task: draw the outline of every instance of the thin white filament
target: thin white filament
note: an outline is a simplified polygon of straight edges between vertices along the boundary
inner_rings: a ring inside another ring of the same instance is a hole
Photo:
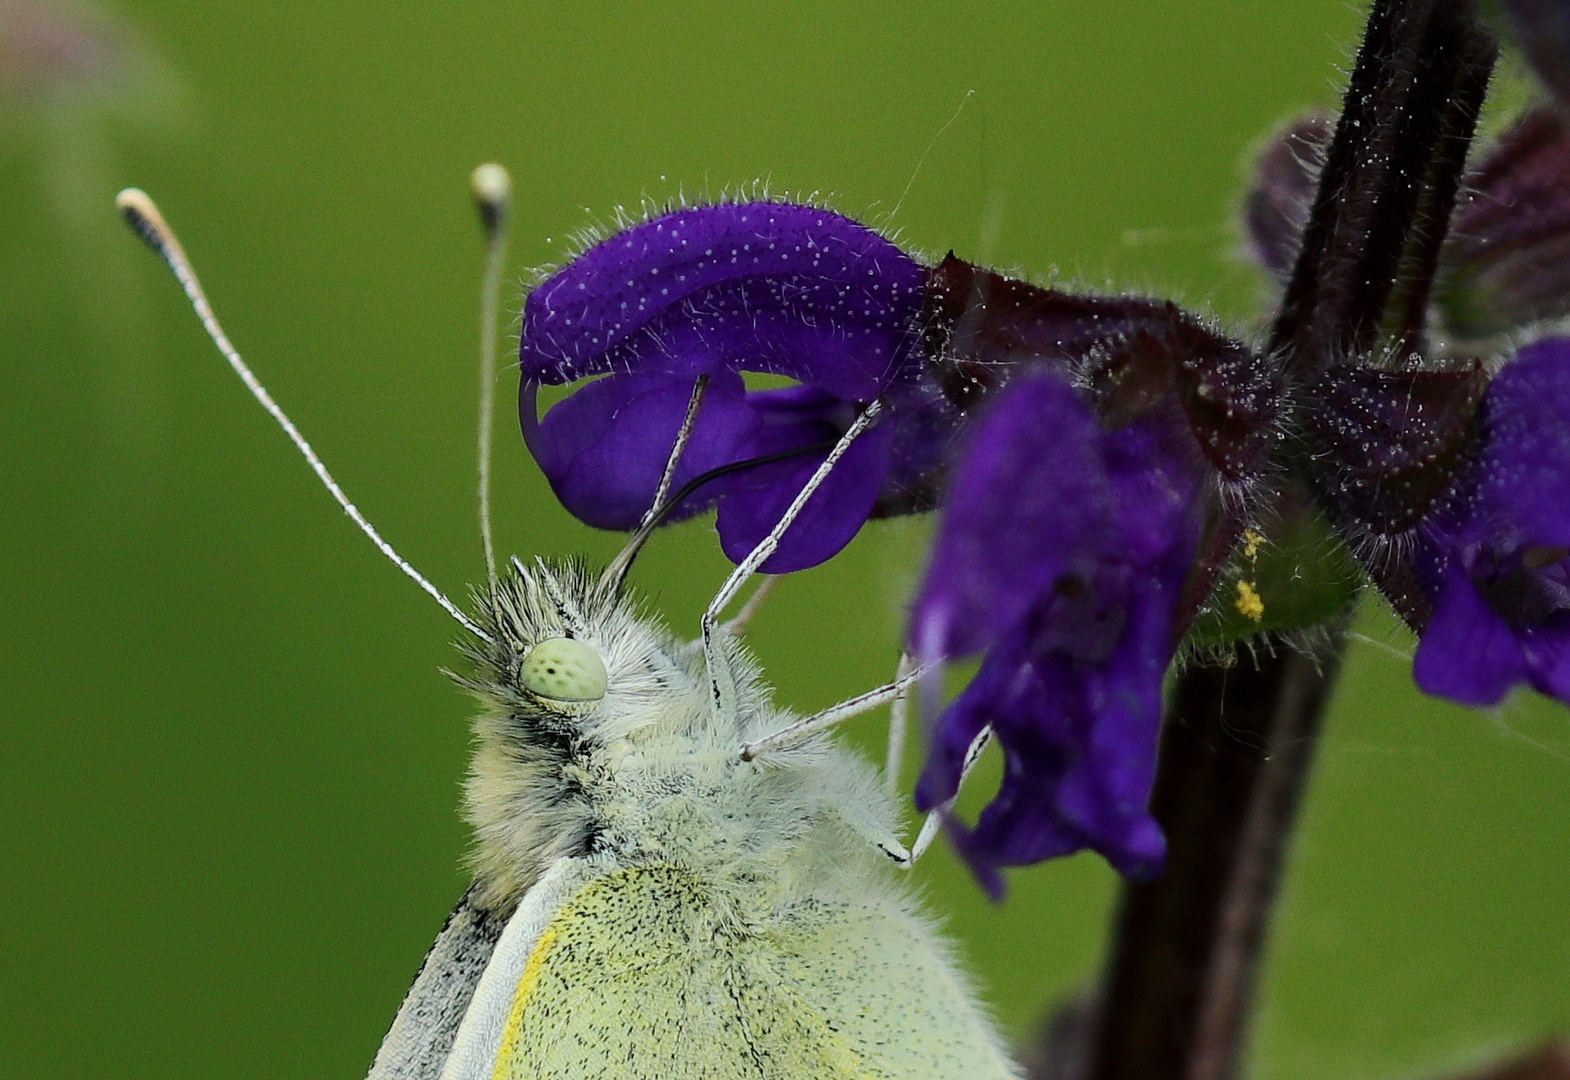
[[[478,517],[489,585],[494,589],[497,577],[491,517],[491,473],[498,344],[499,295],[508,246],[510,217],[511,177],[501,165],[490,163],[477,167],[471,177],[472,190],[486,228],[486,256],[481,288],[479,397],[477,434],[478,482]]]
[[[255,398],[284,431],[341,508],[382,553],[434,599],[467,630],[485,642],[492,643],[492,639],[384,540],[338,485],[305,438],[247,366],[223,330],[178,239],[148,195],[136,188],[127,188],[118,195],[115,203],[132,228],[166,263],[182,287],[208,335]]]

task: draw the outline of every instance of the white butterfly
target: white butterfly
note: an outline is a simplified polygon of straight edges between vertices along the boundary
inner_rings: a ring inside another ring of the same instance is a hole
[[[877,418],[875,405],[850,429],[766,540],[735,571],[707,610],[698,642],[681,643],[645,613],[621,583],[629,561],[658,518],[654,510],[625,552],[597,579],[575,562],[508,563],[476,595],[476,614],[467,615],[400,557],[359,512],[229,343],[172,231],[146,195],[132,188],[117,200],[128,221],[170,265],[229,364],[285,430],[344,509],[380,549],[466,627],[473,670],[462,680],[483,702],[465,808],[476,833],[475,879],[434,944],[371,1068],[370,1080],[502,1080],[506,1078],[913,1078],[988,1080],[1018,1075],[952,953],[900,874],[932,840],[938,818],[930,816],[911,851],[898,840],[894,795],[869,764],[832,742],[824,729],[847,717],[893,702],[892,777],[902,733],[904,692],[918,674],[905,665],[894,682],[804,720],[777,709],[744,647],[721,617],[851,441]],[[655,505],[660,506],[685,439],[679,436]],[[484,518],[488,425],[482,421],[482,514]]]

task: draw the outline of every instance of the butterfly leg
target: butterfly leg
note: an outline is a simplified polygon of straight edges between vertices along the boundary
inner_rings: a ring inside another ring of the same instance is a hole
[[[779,576],[771,575],[761,575],[763,579],[736,615],[723,623],[723,628],[734,637],[742,637],[750,622],[779,581]],[[682,649],[683,655],[694,655],[702,651],[704,640],[700,637],[685,644]]]
[[[782,537],[855,440],[874,424],[882,411],[881,402],[873,401],[856,419],[842,436],[788,507],[775,527],[735,568],[705,612],[702,621],[702,636],[705,659],[711,686],[711,704],[717,718],[734,714],[735,678],[728,657],[722,659],[722,649],[728,653],[732,636],[726,627],[720,623],[720,617],[745,584],[777,550]]]
[[[956,794],[937,808],[927,814],[915,842],[911,848],[909,858],[901,865],[908,869],[925,853],[935,838],[944,818],[952,808],[964,784],[992,737],[992,730],[989,724],[981,729],[971,743],[966,753]]]
[[[898,795],[908,728],[909,694],[903,690],[892,699],[885,767],[885,784],[891,798]],[[897,668],[893,685],[906,687],[922,673],[912,654],[902,652]]]
[[[910,686],[921,677],[923,668],[912,668],[899,675],[895,682],[876,688],[811,715],[767,736],[744,745],[740,752],[742,759],[750,761],[762,754],[798,744],[817,733],[846,720],[892,702],[897,703],[902,700]]]
[[[913,861],[912,852],[862,803],[845,803],[835,807],[835,812],[850,828],[902,868],[908,868]]]
[[[738,613],[724,624],[727,631],[736,636],[742,635],[780,579],[778,575],[762,575],[762,579],[757,587],[744,603]]]

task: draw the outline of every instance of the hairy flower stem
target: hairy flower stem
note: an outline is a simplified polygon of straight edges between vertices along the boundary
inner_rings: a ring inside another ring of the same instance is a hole
[[[1089,1047],[1092,1077],[1224,1080],[1234,1074],[1282,860],[1313,753],[1321,720],[1340,662],[1339,629],[1312,656],[1291,647],[1240,657],[1236,665],[1200,664],[1182,676],[1164,722],[1159,771],[1150,807],[1171,841],[1167,872],[1159,879],[1125,886],[1098,1028]]]
[[[1339,622],[1312,653],[1286,647],[1241,655],[1236,664],[1194,664],[1179,679],[1165,720],[1151,808],[1171,844],[1166,874],[1156,881],[1127,883],[1116,921],[1109,965],[1096,1005],[1087,1011],[1069,1049],[1048,1046],[1044,1059],[1078,1080],[1232,1080],[1243,1056],[1256,977],[1281,868],[1322,719],[1340,663],[1344,623]],[[1456,196],[1495,49],[1469,0],[1376,0],[1269,346],[1290,384],[1300,389],[1334,363],[1366,360],[1378,349],[1408,352],[1421,346],[1422,319],[1439,249]],[[1302,491],[1289,482],[1287,499]]]
[[[1398,284],[1410,301],[1393,305],[1420,321],[1497,47],[1468,0],[1380,0],[1373,6],[1292,275],[1287,285],[1270,343],[1294,381],[1304,383],[1333,363],[1365,356],[1377,345]]]

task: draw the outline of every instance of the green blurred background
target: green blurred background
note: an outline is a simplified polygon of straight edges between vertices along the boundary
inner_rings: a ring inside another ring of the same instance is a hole
[[[131,41],[126,78],[0,103],[0,948],[0,1078],[362,1076],[420,958],[464,884],[458,800],[470,703],[437,669],[455,662],[450,621],[356,534],[206,342],[165,273],[120,226],[109,200],[126,183],[149,189],[181,232],[234,339],[371,518],[418,567],[453,593],[483,574],[473,512],[474,353],[479,244],[466,175],[487,158],[512,168],[519,193],[510,298],[528,267],[562,258],[573,232],[625,205],[767,182],[774,192],[815,192],[931,254],[946,251],[1074,284],[1159,289],[1247,330],[1259,314],[1260,281],[1236,259],[1232,213],[1251,144],[1300,107],[1332,103],[1363,15],[1343,0],[1058,0],[1006,3],[409,4],[127,0],[115,12]],[[1400,634],[1372,607],[1329,724],[1266,973],[1254,1071],[1267,1080],[1412,1076],[1461,1065],[1570,1021],[1570,733],[1563,708],[1525,699],[1487,716],[1424,701],[1411,687]],[[1046,1008],[1096,970],[1115,881],[1088,856],[1013,874],[1008,902],[992,906],[945,851],[917,869],[1013,1034],[1026,1038]],[[890,673],[925,526],[874,525],[832,564],[783,583],[752,636],[783,704],[810,710],[869,687]],[[504,551],[610,557],[620,542],[567,519],[520,448],[506,381],[499,394],[498,535]],[[726,570],[702,521],[663,534],[634,574],[672,624],[687,631]],[[876,753],[881,724],[867,719],[847,735]]]

